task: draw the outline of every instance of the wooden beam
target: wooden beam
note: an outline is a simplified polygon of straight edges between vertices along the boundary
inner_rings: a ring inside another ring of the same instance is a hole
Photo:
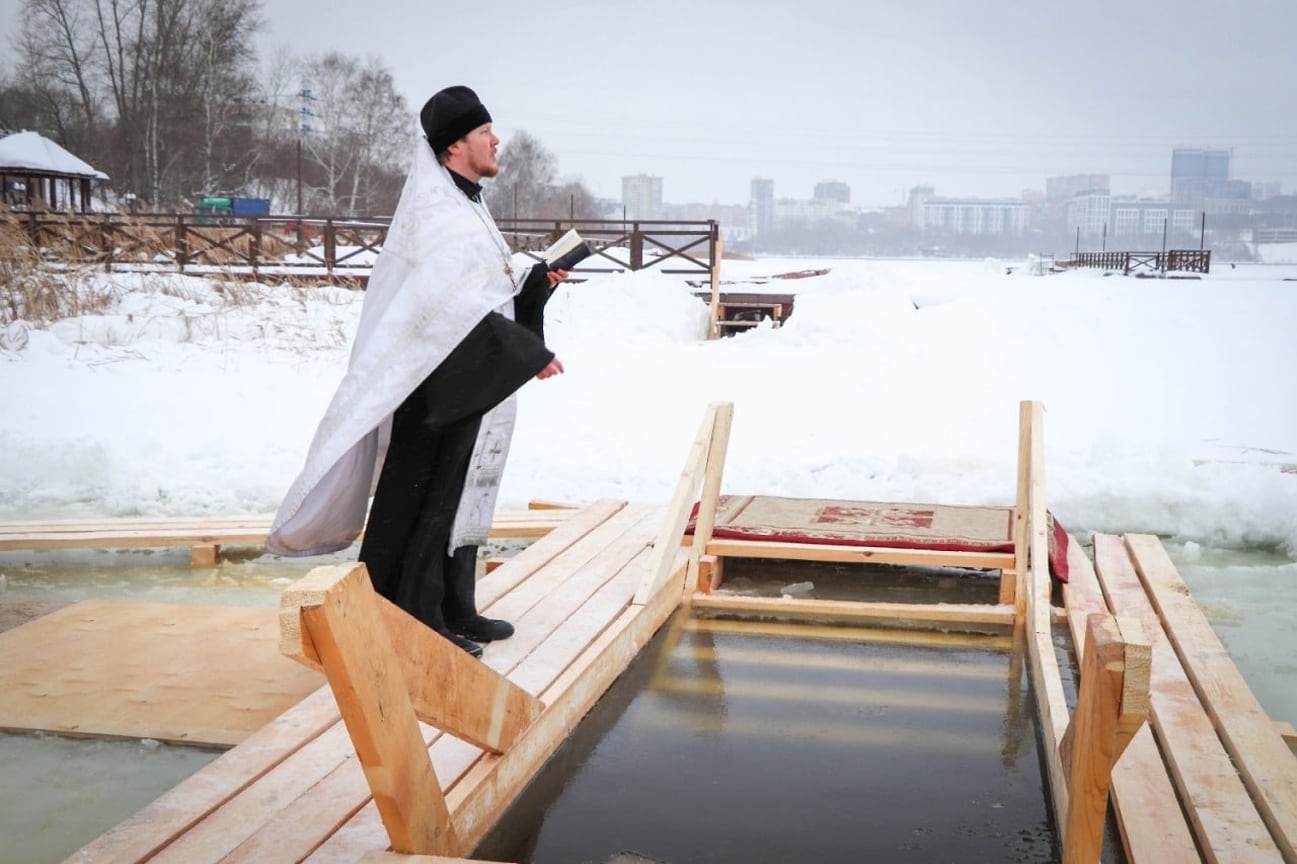
[[[1297,759],[1277,731],[1197,604],[1156,536],[1131,534],[1124,538],[1138,574],[1181,663],[1286,862],[1297,864]]]
[[[720,314],[719,298],[720,270],[723,252],[723,240],[718,237],[716,243],[714,263],[710,270],[710,280],[711,296],[709,304],[709,331],[708,338],[713,340],[719,338],[720,334],[718,325]]]
[[[1151,644],[1151,722],[1161,746],[1162,771],[1169,771],[1179,791],[1179,804],[1188,816],[1202,853],[1211,861],[1275,861],[1279,853],[1217,735],[1167,637],[1166,631],[1141,583],[1133,563],[1119,537],[1097,533],[1094,538],[1095,570],[1109,605],[1141,620]]]
[[[1048,545],[1045,498],[1045,469],[1043,443],[1043,406],[1038,402],[1023,401],[1020,406],[1020,423],[1026,430],[1020,460],[1026,460],[1027,492],[1027,535],[1029,551],[1026,564],[1018,578],[1015,594],[1015,609],[1023,625],[1022,632],[1041,723],[1040,731],[1043,744],[1043,758],[1056,813],[1061,821],[1068,810],[1067,776],[1059,754],[1059,743],[1066,731],[1069,716],[1052,640],[1051,577],[1048,562]]]
[[[780,560],[800,560],[844,563],[903,564],[925,567],[960,567],[972,569],[999,569],[1013,565],[1013,552],[969,552],[828,544],[749,540],[713,537],[706,545],[706,553],[722,558],[766,558]]]
[[[689,514],[702,481],[702,477],[721,405],[731,403],[712,403],[706,409],[697,434],[691,446],[660,531],[654,545],[652,563],[634,599],[635,604],[645,604],[666,581],[676,553],[680,548]]]
[[[285,591],[285,606],[299,606],[302,622],[320,659],[394,850],[409,853],[453,855],[459,853],[459,844],[412,705],[404,676],[398,673],[393,643],[363,564],[338,574],[339,567],[321,568],[332,572],[307,577]]]
[[[1005,632],[1012,629],[1014,618],[1013,607],[976,604],[859,602],[776,597],[756,597],[712,594],[694,596],[691,601],[692,609],[703,612],[720,612],[784,620],[861,625],[904,626],[926,626],[952,630]]]
[[[718,403],[711,440],[707,453],[698,512],[690,548],[689,568],[685,580],[686,590],[693,591],[699,583],[700,562],[707,542],[711,538],[722,480],[733,416],[733,403]]]
[[[1014,562],[1012,566],[1014,581],[1012,585],[1006,584],[1007,580],[1002,580],[1000,603],[1014,603],[1020,616],[1025,615],[1026,608],[1025,585],[1028,557],[1028,516],[1030,503],[1032,414],[1031,402],[1020,402],[1019,421],[1019,438],[1017,472],[1017,487],[1013,520]]]
[[[1064,763],[1068,773],[1068,810],[1066,814],[1063,850],[1063,864],[1089,864],[1100,859],[1112,768],[1139,725],[1130,726],[1136,719],[1139,703],[1147,712],[1148,667],[1139,668],[1139,654],[1147,661],[1147,652],[1136,652],[1135,663],[1128,667],[1125,642],[1117,622],[1106,614],[1090,614],[1087,619],[1086,642],[1075,713],[1061,742]],[[1136,634],[1139,625],[1135,622],[1127,629]],[[1145,697],[1141,700],[1137,694],[1142,685]]]
[[[1028,556],[1028,517],[1031,471],[1031,402],[1020,402],[1016,491],[1012,533],[1014,550],[1014,561],[1010,569],[1013,575],[1012,582],[1007,578],[1008,572],[1002,573],[1000,603],[1013,603],[1021,615],[1025,615],[1025,602],[1024,589]]]
[[[489,752],[503,752],[540,713],[540,701],[489,667],[469,655],[388,600],[372,592],[370,602],[376,604],[392,645],[400,647],[392,659],[406,682],[409,699],[417,718]],[[361,570],[365,587],[370,584],[363,566],[340,565],[316,568],[283,593],[281,612],[281,653],[328,675],[313,641],[310,628],[301,626],[307,608],[323,604],[338,581],[350,578],[353,569]]]

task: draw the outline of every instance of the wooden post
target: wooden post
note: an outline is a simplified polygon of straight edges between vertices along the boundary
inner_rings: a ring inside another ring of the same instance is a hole
[[[1076,709],[1059,747],[1068,782],[1068,809],[1064,818],[1063,864],[1092,864],[1099,861],[1113,766],[1148,716],[1151,661],[1151,647],[1138,621],[1130,619],[1121,622],[1105,614],[1095,613],[1087,617],[1085,646]]]
[[[720,330],[718,322],[719,308],[719,274],[723,250],[723,240],[717,236],[715,243],[714,261],[711,270],[711,298],[709,306],[709,339],[719,338]]]
[[[688,455],[649,560],[648,570],[632,601],[638,605],[646,605],[669,577],[676,555],[680,550],[684,529],[704,472],[717,423],[718,411],[732,411],[732,403],[712,403],[708,407]]]
[[[718,403],[711,438],[705,463],[701,497],[690,552],[690,560],[685,582],[686,590],[692,590],[699,585],[700,561],[707,543],[711,538],[724,467],[733,415],[733,403]],[[710,591],[710,581],[706,590]]]
[[[392,845],[397,852],[454,856],[460,852],[449,812],[413,710],[404,677],[393,669],[393,645],[363,566],[319,568],[284,592],[284,604],[300,614],[302,634],[319,657]]]
[[[541,712],[539,701],[493,669],[470,656],[395,605],[374,592],[363,564],[316,568],[284,592],[281,610],[281,653],[328,676],[328,670],[305,619],[305,610],[321,604],[324,598],[340,592],[343,582],[360,581],[349,601],[375,607],[390,645],[402,648],[383,654],[387,674],[400,673],[414,717],[491,752],[501,753],[511,745]],[[368,650],[382,653],[383,643],[379,640]]]
[[[1019,439],[1016,499],[1013,528],[1014,552],[1014,580],[1001,579],[999,602],[1003,604],[1014,603],[1016,616],[1020,619],[1025,619],[1027,606],[1028,528],[1032,472],[1033,402],[1021,401],[1019,416]]]
[[[306,665],[322,669],[329,682],[393,849],[401,853],[455,856],[461,851],[441,786],[435,773],[418,720],[422,720],[499,754],[540,714],[540,703],[486,665],[473,658],[374,592],[363,564],[316,568],[284,592],[281,611],[281,652]]]

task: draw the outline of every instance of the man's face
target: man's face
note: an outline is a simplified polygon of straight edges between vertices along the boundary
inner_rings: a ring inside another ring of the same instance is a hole
[[[500,140],[493,134],[491,124],[487,123],[474,129],[463,138],[448,148],[451,158],[446,165],[475,183],[485,177],[496,177],[499,170],[496,158],[496,150]]]

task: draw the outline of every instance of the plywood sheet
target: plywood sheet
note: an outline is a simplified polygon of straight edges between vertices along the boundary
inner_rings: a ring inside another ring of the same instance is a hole
[[[65,607],[0,635],[0,728],[11,731],[46,731],[64,734],[142,738],[231,747],[324,684],[323,675],[295,663],[279,654],[277,608],[142,603],[114,600],[89,600]]]

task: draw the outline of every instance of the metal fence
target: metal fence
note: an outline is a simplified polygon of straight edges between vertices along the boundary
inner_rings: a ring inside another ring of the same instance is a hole
[[[1120,270],[1124,275],[1146,273],[1189,272],[1208,273],[1210,269],[1211,250],[1168,250],[1160,252],[1076,252],[1068,262],[1066,266],[1114,270]]]

